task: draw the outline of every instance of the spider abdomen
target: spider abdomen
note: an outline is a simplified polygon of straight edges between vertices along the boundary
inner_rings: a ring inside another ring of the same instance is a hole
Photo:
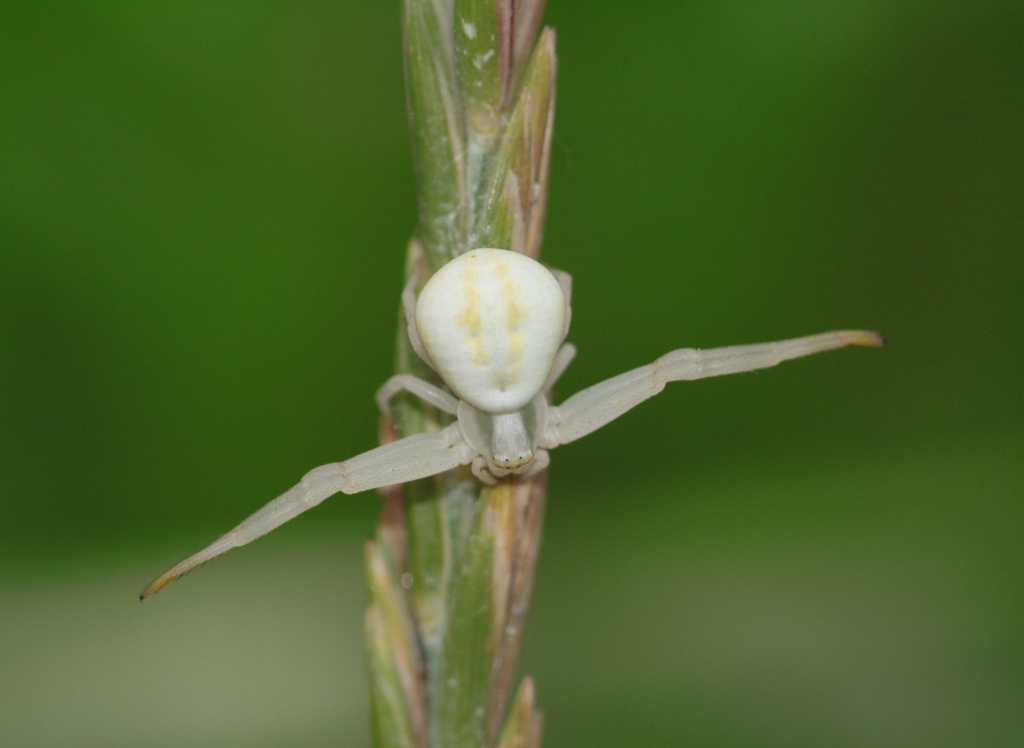
[[[565,331],[566,305],[562,289],[552,273],[539,263],[519,253],[499,249],[481,248],[465,253],[441,268],[425,285],[419,295],[416,306],[416,328],[422,343],[439,374],[457,396],[479,410],[490,413],[508,413],[523,408],[536,396],[545,382]]]

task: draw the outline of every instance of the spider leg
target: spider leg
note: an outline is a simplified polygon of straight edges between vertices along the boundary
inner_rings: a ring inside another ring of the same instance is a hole
[[[571,306],[572,280],[572,276],[565,271],[550,267],[547,268],[557,280],[562,289],[565,299],[566,307]]]
[[[403,310],[406,320],[406,326],[411,345],[416,354],[429,366],[437,371],[425,349],[419,336],[415,318],[416,302],[415,290],[419,280],[418,275],[414,273],[409,278],[403,290],[401,297]]]
[[[549,392],[568,367],[575,356],[577,351],[576,347],[571,344],[567,343],[562,345],[555,357],[547,379],[544,384],[541,391],[547,393]]]
[[[881,346],[885,342],[877,333],[861,331],[834,331],[788,340],[762,344],[734,346],[706,350],[680,349],[666,354],[651,364],[629,371],[581,391],[548,412],[548,424],[538,446],[549,448],[573,441],[601,427],[662,390],[667,382],[698,379],[771,367],[785,360],[852,345]]]
[[[486,459],[481,455],[477,455],[472,462],[471,469],[475,477],[483,483],[490,486],[497,485],[497,478],[489,471]]]
[[[567,334],[571,323],[571,314],[572,276],[568,273],[562,270],[546,266],[558,282],[562,290],[565,301],[565,306],[566,314],[562,335],[563,341]]]
[[[178,563],[147,586],[140,596],[144,600],[197,566],[231,549],[242,546],[262,536],[338,492],[352,494],[371,489],[405,482],[437,474],[471,462],[477,453],[464,442],[457,422],[441,431],[413,435],[374,449],[343,462],[320,466],[307,473],[298,484],[260,509],[208,546]]]
[[[409,374],[399,374],[391,377],[379,388],[376,394],[376,401],[382,413],[387,416],[391,415],[390,400],[402,390],[408,391],[422,400],[453,416],[457,413],[458,400],[448,392],[424,380]]]
[[[522,473],[517,473],[522,477],[529,477],[539,473],[546,469],[549,465],[550,461],[549,453],[545,450],[541,449],[537,449],[534,454],[534,458]]]

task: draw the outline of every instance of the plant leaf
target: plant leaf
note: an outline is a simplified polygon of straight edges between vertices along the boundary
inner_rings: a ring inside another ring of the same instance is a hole
[[[539,748],[542,723],[542,715],[535,707],[534,685],[532,679],[528,677],[523,680],[502,733],[501,739],[496,748]]]
[[[422,673],[423,667],[419,654],[414,626],[397,573],[378,542],[370,539],[365,547],[371,598],[366,621],[371,689],[372,721],[376,745],[400,748],[427,748],[426,703]]]
[[[456,62],[464,101],[470,141],[476,138],[486,142],[495,140],[499,132],[505,80],[510,69],[512,49],[512,27],[508,0],[455,0],[454,33]]]
[[[495,649],[494,602],[492,591],[494,537],[490,495],[503,487],[481,491],[473,525],[463,549],[453,567],[448,596],[449,613],[438,671],[432,685],[432,693],[440,700],[433,715],[437,722],[437,744],[450,748],[478,748],[485,745],[493,653]]]
[[[486,196],[485,207],[474,235],[475,245],[508,249],[536,257],[539,253],[546,202],[551,139],[554,117],[556,61],[554,30],[544,29],[525,74],[523,89],[507,125],[499,148]]]
[[[404,39],[408,106],[418,187],[419,219],[419,234],[434,270],[462,252],[468,232],[467,220],[470,216],[465,169],[466,137],[461,98],[456,75],[452,34],[453,6],[451,0],[405,0]]]

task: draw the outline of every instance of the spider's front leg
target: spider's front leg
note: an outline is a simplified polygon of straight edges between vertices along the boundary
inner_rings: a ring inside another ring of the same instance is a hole
[[[726,347],[706,350],[680,349],[666,354],[651,364],[630,371],[583,390],[569,398],[559,406],[550,408],[546,426],[539,442],[541,447],[550,448],[573,441],[601,427],[647,399],[657,394],[671,381],[692,380],[771,367],[782,361],[851,345],[882,347],[884,341],[878,333],[862,331],[834,331],[793,339],[769,343]]]
[[[470,463],[478,453],[465,442],[460,426],[457,422],[440,431],[413,435],[374,449],[340,463],[333,463],[316,468],[307,473],[298,484],[260,509],[213,543],[177,564],[155,580],[143,592],[140,598],[145,599],[197,566],[231,549],[242,546],[266,534],[338,492],[350,494],[427,477]]]

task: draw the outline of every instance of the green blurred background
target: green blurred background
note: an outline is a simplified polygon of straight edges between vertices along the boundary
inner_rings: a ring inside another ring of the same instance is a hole
[[[987,746],[1024,744],[1024,349],[1024,5],[1018,2],[612,2],[551,0],[546,19],[559,30],[559,94],[545,260],[575,275],[573,340],[581,352],[559,388],[563,395],[679,347],[767,341],[846,326],[881,330],[891,347],[835,352],[756,374],[678,385],[597,434],[554,453],[545,539],[522,663],[547,714],[545,746]],[[404,249],[416,216],[405,112],[398,0],[387,2],[2,3],[0,19],[0,746],[369,746],[362,641],[362,542],[373,529],[377,497],[336,498],[257,544],[217,561],[142,606],[135,596],[152,577],[291,485],[306,469],[374,446],[377,423],[372,393],[391,371]]]

